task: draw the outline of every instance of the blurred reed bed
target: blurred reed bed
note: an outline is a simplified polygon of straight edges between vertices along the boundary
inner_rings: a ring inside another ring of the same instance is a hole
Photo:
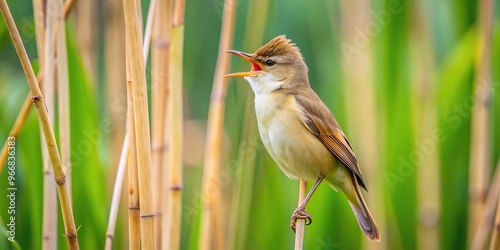
[[[370,164],[362,165],[363,176],[370,185],[368,189],[369,191],[366,197],[367,203],[371,209],[376,222],[383,238],[386,233],[383,209],[379,203],[373,202],[379,199],[384,199],[384,193],[382,190],[382,179],[379,156],[381,152],[377,146],[381,140],[380,135],[379,122],[380,116],[375,104],[375,90],[374,82],[370,80],[373,78],[373,65],[367,62],[373,61],[372,47],[366,47],[364,53],[352,54],[348,56],[341,57],[340,63],[344,78],[343,80],[344,88],[343,94],[352,103],[346,103],[346,110],[347,114],[346,119],[348,127],[353,128],[356,133],[349,131],[349,137],[352,144],[357,145],[356,154],[359,158],[360,162],[369,162]],[[367,2],[340,2],[340,35],[349,41],[356,39],[357,33],[352,27],[361,27],[372,19],[370,11],[372,6]],[[365,239],[363,242],[367,249],[381,249],[385,248],[385,242],[379,243],[375,243]]]
[[[498,9],[491,0],[447,2],[377,1],[358,3],[319,1],[314,4],[283,1],[133,1],[76,1],[75,10],[66,23],[66,34],[60,32],[63,20],[44,20],[43,1],[33,1],[33,8],[20,2],[10,2],[25,47],[44,90],[50,88],[60,93],[53,96],[45,91],[48,113],[61,154],[55,164],[54,175],[73,173],[62,203],[72,203],[79,244],[82,249],[138,249],[142,247],[150,249],[291,249],[294,245],[294,234],[288,227],[290,214],[297,205],[299,182],[288,180],[264,150],[258,137],[253,109],[253,95],[245,82],[239,78],[229,82],[221,76],[229,71],[230,61],[224,49],[236,49],[251,52],[276,35],[285,34],[301,48],[308,66],[312,86],[334,113],[356,152],[368,187],[367,200],[382,234],[382,243],[365,242],[344,197],[321,185],[307,208],[316,220],[305,229],[303,248],[311,249],[496,249],[498,242],[498,168],[496,164],[500,156],[499,48]],[[53,177],[42,179],[49,165],[43,165],[40,132],[36,114],[30,111],[25,80],[5,27],[1,22],[0,27],[0,92],[0,140],[12,134],[17,140],[18,244],[25,249],[64,247],[68,244],[56,213],[47,204],[56,205],[55,193],[45,194],[42,186],[55,187]],[[128,188],[112,188],[115,181],[119,187],[120,152],[127,149]],[[0,200],[1,232],[5,234],[8,217],[4,200]],[[66,1],[64,6],[46,11],[69,14],[72,1]],[[2,235],[0,249],[16,248]],[[249,65],[236,59],[232,69],[240,71]],[[69,88],[63,90],[65,78],[69,79]],[[5,180],[7,171],[1,171],[0,180]],[[5,190],[7,183],[0,181],[0,189]],[[47,35],[52,31],[60,31],[53,37]],[[125,135],[128,145],[123,146]]]
[[[203,202],[203,211],[201,217],[199,245],[198,249],[226,249],[225,243],[226,225],[222,208],[221,187],[218,181],[218,175],[223,171],[221,161],[222,138],[224,127],[225,107],[228,79],[223,76],[229,72],[230,60],[230,56],[225,51],[230,49],[233,43],[236,10],[235,8],[236,2],[232,0],[225,0],[222,9],[222,25],[216,65],[211,94],[211,98],[207,122],[207,134],[205,155],[202,184],[203,188],[203,196],[207,198]]]
[[[410,16],[412,32],[409,43],[410,49],[410,56],[413,60],[411,76],[412,80],[411,90],[414,94],[413,99],[411,104],[413,119],[417,123],[414,129],[415,138],[431,150],[436,148],[428,138],[434,138],[435,129],[437,126],[436,95],[435,64],[433,56],[431,36],[431,27],[429,21],[424,17],[425,10],[429,8],[429,1],[424,1],[416,5],[411,11]],[[439,166],[439,154],[431,154],[423,160],[416,163],[416,173],[418,214],[417,221],[417,242],[420,249],[440,249],[440,229],[439,218],[441,211],[441,207],[440,203],[441,197],[440,182],[441,174]]]

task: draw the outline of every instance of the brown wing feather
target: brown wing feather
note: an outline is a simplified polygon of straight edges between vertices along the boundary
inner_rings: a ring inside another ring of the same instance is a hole
[[[334,117],[333,115],[313,90],[309,88],[303,88],[300,94],[295,96],[297,101],[304,109],[304,114],[306,118],[305,125],[310,131],[318,137],[325,146],[331,152],[354,173],[361,187],[362,187],[366,190],[365,184],[362,178],[360,170],[354,153],[348,141]]]

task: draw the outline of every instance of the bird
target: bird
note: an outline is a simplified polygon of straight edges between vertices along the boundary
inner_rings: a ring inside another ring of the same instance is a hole
[[[312,217],[306,210],[306,206],[318,186],[324,181],[336,191],[341,190],[346,197],[361,229],[368,239],[375,241],[380,241],[380,234],[377,226],[362,196],[361,188],[366,188],[354,151],[334,116],[310,85],[308,75],[308,68],[298,46],[284,35],[279,35],[271,40],[251,54],[235,50],[227,50],[226,52],[236,55],[251,63],[251,71],[227,74],[226,77],[243,77],[249,84],[254,94],[254,103],[259,133],[263,144],[270,156],[287,176],[292,179],[302,179],[306,181],[315,183],[304,199],[292,214],[290,226],[294,232],[297,219],[306,219],[306,225],[312,224]]]

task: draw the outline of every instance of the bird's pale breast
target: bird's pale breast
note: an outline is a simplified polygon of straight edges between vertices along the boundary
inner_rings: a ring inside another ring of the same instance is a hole
[[[255,96],[255,110],[258,122],[259,132],[264,145],[273,159],[285,173],[289,178],[300,178],[309,181],[315,181],[320,174],[326,176],[337,170],[337,162],[335,158],[331,153],[320,141],[316,136],[309,131],[303,123],[304,119],[302,114],[303,110],[296,101],[293,95],[287,95],[277,92],[273,92],[266,94],[260,94]]]

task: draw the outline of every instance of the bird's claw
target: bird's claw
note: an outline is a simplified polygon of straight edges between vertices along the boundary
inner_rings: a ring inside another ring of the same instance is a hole
[[[293,213],[291,217],[290,227],[294,232],[296,231],[296,227],[295,226],[298,219],[305,219],[305,225],[310,225],[312,222],[312,216],[304,210],[306,209],[298,207]]]

